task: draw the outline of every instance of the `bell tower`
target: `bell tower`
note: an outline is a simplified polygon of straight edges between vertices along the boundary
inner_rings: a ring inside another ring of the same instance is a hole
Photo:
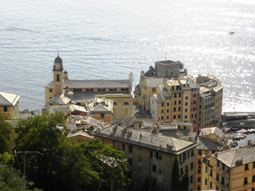
[[[63,92],[63,72],[64,70],[62,60],[59,56],[59,54],[55,59],[53,68],[52,72],[53,70],[53,83],[54,91],[53,89],[54,96]]]

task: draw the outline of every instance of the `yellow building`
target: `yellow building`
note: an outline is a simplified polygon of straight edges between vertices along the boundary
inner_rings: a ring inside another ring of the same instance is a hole
[[[203,173],[202,182],[202,189],[207,190],[212,189],[216,190],[247,191],[255,191],[255,157],[254,153],[255,151],[255,147],[244,147],[238,149],[230,150],[212,154],[212,155],[205,157],[202,164],[203,164],[202,169]]]
[[[230,149],[231,140],[227,139],[222,131],[222,130],[217,127],[212,127],[210,128],[204,128],[200,130],[199,131],[199,135],[197,138],[197,144],[198,142],[197,151],[197,165],[196,178],[197,176],[196,185],[196,189],[201,191],[202,187],[202,173],[203,173],[202,169],[202,165],[203,157],[206,156],[210,155],[216,152],[220,152],[221,151]]]
[[[132,90],[133,74],[131,73],[129,74],[129,78],[125,80],[112,80],[108,79],[102,80],[73,80],[69,79],[68,72],[64,71],[63,62],[59,55],[55,58],[54,62],[52,72],[53,70],[53,81],[45,85],[45,106],[49,100],[55,96],[64,92],[64,88],[66,88],[73,93],[73,100],[84,100],[88,99],[95,98],[96,95],[101,94],[106,94],[108,93],[113,94],[117,93],[118,94],[126,94],[130,95]]]
[[[103,98],[96,98],[93,100],[87,101],[86,104],[87,109],[88,109],[91,116],[91,117],[100,121],[102,121],[105,123],[112,124],[113,114],[113,102],[114,101]]]
[[[170,80],[165,79],[163,84],[158,85],[157,94],[153,94],[150,99],[150,110],[151,116],[159,122],[164,123],[170,123],[174,121],[181,122],[189,123],[193,123],[196,130],[198,118],[198,106],[199,86],[194,82],[192,78],[186,76],[186,78],[174,79],[168,79]]]
[[[179,160],[180,178],[188,171],[189,179],[189,190],[195,190],[195,179],[196,143],[191,141],[183,140],[176,138],[148,132],[142,131],[138,129],[126,128],[113,125],[97,131],[93,133],[94,138],[97,138],[106,144],[110,144],[115,148],[124,152],[124,156],[129,163],[130,170],[137,184],[137,187],[141,187],[145,182],[145,180],[155,178],[160,189],[163,190],[170,191],[171,185],[172,168],[175,158]]]
[[[99,98],[103,98],[114,101],[113,102],[113,117],[119,119],[124,119],[131,118],[133,115],[133,99],[132,95],[124,94],[106,94],[104,95],[98,95],[95,97]]]
[[[20,95],[16,94],[9,93],[0,91],[0,114],[2,114],[8,118],[6,119],[20,119],[19,112],[19,101]]]

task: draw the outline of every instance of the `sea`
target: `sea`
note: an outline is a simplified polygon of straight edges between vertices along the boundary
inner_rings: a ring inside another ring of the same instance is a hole
[[[33,110],[41,109],[44,105],[44,86],[53,79],[52,67],[55,57],[59,54],[63,61],[64,67],[71,79],[127,79],[130,72],[134,75],[133,88],[138,84],[141,71],[147,71],[150,66],[154,66],[155,61],[166,60],[179,61],[183,63],[189,74],[195,77],[199,74],[211,73],[222,81],[223,89],[223,112],[255,111],[255,80],[254,76],[255,62],[255,0],[249,0],[53,0],[0,0],[0,91],[20,94],[20,110],[28,109]]]

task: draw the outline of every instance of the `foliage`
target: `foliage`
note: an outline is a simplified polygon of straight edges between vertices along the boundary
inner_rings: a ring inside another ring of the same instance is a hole
[[[14,134],[14,130],[12,128],[11,124],[5,121],[5,116],[1,115],[0,116],[0,154],[3,154],[5,152],[9,152],[12,145],[12,138]]]
[[[171,181],[171,189],[172,191],[179,190],[180,184],[179,168],[179,165],[178,160],[176,157],[175,160],[173,164],[172,172]]]
[[[125,172],[128,171],[128,163],[124,158],[124,152],[115,149],[105,145],[101,142],[98,140],[92,140],[88,142],[81,143],[81,147],[82,147],[84,151],[84,155],[87,157],[89,163],[91,164],[91,168],[98,173],[99,177],[98,188],[100,190],[111,190],[111,188],[115,190],[124,190],[131,182],[132,181],[126,177]]]
[[[37,151],[44,154],[42,155],[34,153],[18,154],[16,167],[25,165],[26,176],[28,180],[33,182],[36,187],[46,190],[78,191],[89,190],[110,190],[111,185],[112,186],[117,189],[125,190],[125,188],[129,182],[124,173],[127,168],[127,163],[123,157],[123,153],[107,146],[97,140],[93,140],[85,143],[76,141],[66,138],[63,131],[65,130],[57,127],[58,126],[64,126],[65,122],[63,113],[57,113],[49,115],[39,116],[25,120],[19,122],[17,131],[18,135],[16,141],[16,151]]]
[[[0,163],[0,190],[3,191],[21,191],[24,187],[24,179],[22,179],[20,174],[17,170],[12,168],[5,165],[1,165]],[[34,191],[43,191],[36,188],[35,187]],[[25,189],[28,190],[28,188]]]
[[[180,188],[181,191],[188,191],[189,189],[189,177],[188,172],[186,172],[183,177],[181,181]]]

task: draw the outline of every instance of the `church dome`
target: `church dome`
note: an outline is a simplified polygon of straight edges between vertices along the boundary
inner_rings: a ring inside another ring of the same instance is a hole
[[[61,63],[62,65],[62,60],[59,56],[59,55],[55,58],[55,62],[53,63]]]

